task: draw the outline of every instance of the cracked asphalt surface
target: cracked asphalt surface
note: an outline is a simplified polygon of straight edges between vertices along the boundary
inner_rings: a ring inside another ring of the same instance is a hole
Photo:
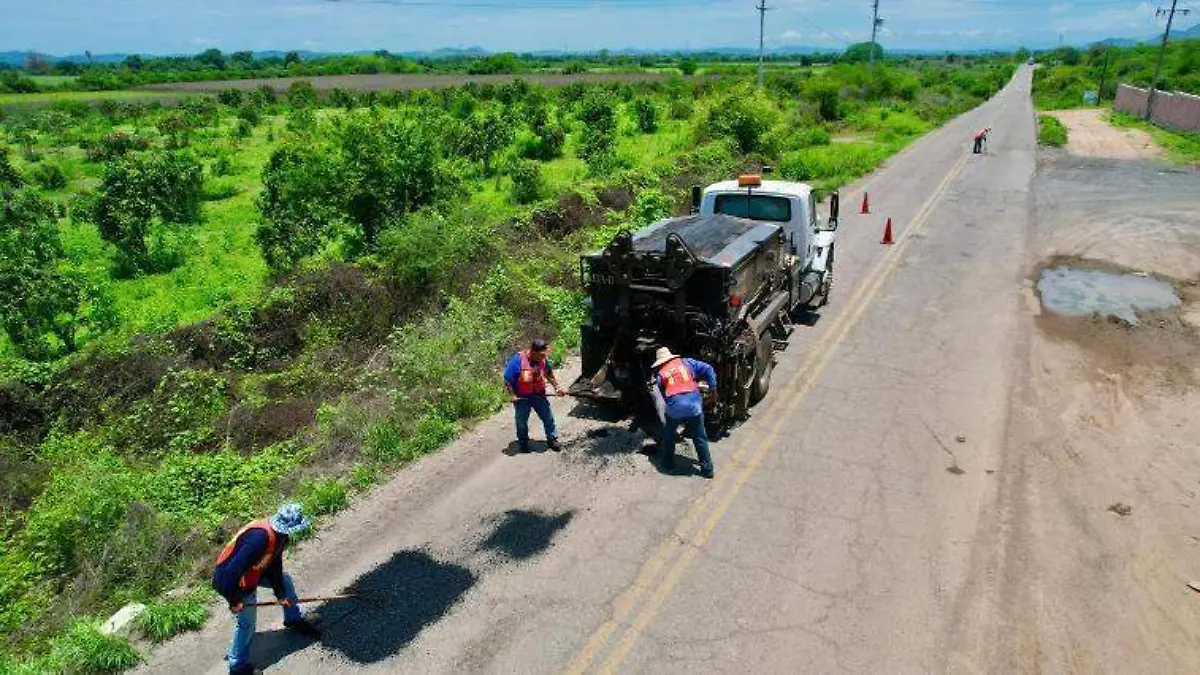
[[[639,450],[649,442],[636,432],[566,399],[553,402],[567,446],[562,453],[511,454],[508,414],[487,421],[448,448],[419,462],[360,500],[297,552],[288,563],[302,595],[360,589],[368,598],[319,608],[327,632],[318,644],[294,639],[281,629],[281,618],[262,611],[254,658],[270,672],[833,672],[1163,671],[1197,663],[1181,647],[1200,645],[1195,611],[1171,617],[1174,632],[1188,638],[1164,655],[1162,642],[1134,639],[1149,624],[1135,616],[1090,636],[1108,611],[1154,604],[1109,590],[1105,604],[1089,606],[1083,589],[1096,568],[1075,565],[1071,549],[1111,517],[1102,506],[1063,504],[1054,517],[1038,520],[1038,485],[1031,434],[1044,410],[1067,404],[1056,394],[1030,408],[1030,363],[1039,343],[1028,280],[1036,258],[1058,250],[1032,222],[1041,212],[1031,186],[1038,164],[1028,68],[994,99],[915,143],[873,175],[844,190],[834,298],[813,327],[799,326],[773,375],[772,390],[747,422],[713,445],[717,480],[661,474]],[[162,645],[141,670],[147,673],[220,673],[231,621],[221,609],[205,629]],[[1076,482],[1070,494],[1109,504],[1123,496],[1118,486]],[[986,155],[970,155],[971,134],[986,125],[994,129]],[[898,242],[889,248],[878,243],[885,218],[893,217]],[[1137,583],[1123,571],[1102,574],[1109,589]],[[864,189],[870,192],[873,214],[856,214]],[[1063,174],[1059,192],[1088,179]],[[1176,550],[1177,569],[1189,559]],[[1197,193],[1181,187],[1184,202]]]

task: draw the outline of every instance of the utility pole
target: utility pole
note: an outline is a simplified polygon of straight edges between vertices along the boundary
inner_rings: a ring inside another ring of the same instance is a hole
[[[1097,104],[1099,105],[1103,99],[1103,91],[1105,86],[1111,51],[1111,48],[1105,47],[1105,59],[1101,77],[1097,94]]]
[[[764,46],[765,24],[765,16],[766,12],[772,9],[766,5],[766,0],[761,0],[756,7],[760,14],[760,39],[758,63],[758,86],[761,88],[764,84]]]
[[[1164,15],[1168,17],[1166,28],[1164,32],[1151,87],[1148,94],[1145,117],[1146,121],[1152,121],[1154,105],[1162,67],[1175,13],[1180,13],[1186,15],[1190,13],[1191,9],[1177,9],[1178,0],[1172,0],[1171,8],[1167,10],[1160,8],[1156,11],[1156,18]]]
[[[877,34],[878,28],[882,25],[883,20],[879,18],[879,0],[874,0],[873,7],[873,15],[869,61],[873,66],[875,59],[875,55],[877,48]]]

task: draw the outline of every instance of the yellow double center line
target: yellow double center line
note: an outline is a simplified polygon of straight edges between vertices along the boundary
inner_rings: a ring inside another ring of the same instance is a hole
[[[644,564],[633,584],[614,601],[612,615],[597,628],[578,655],[566,668],[566,673],[581,673],[590,667],[621,626],[637,608],[644,596],[649,596],[601,667],[602,673],[614,672],[625,660],[641,634],[655,617],[674,588],[707,542],[745,485],[771,450],[782,426],[790,417],[782,413],[798,408],[815,385],[834,354],[860,319],[888,276],[899,264],[906,249],[925,226],[931,213],[968,161],[969,155],[963,155],[952,167],[897,241],[855,291],[847,305],[847,311],[838,316],[827,332],[810,351],[801,366],[762,414],[763,418],[776,420],[755,447],[743,442],[729,459],[730,471],[721,475],[711,488],[698,496],[677,524],[672,534]]]

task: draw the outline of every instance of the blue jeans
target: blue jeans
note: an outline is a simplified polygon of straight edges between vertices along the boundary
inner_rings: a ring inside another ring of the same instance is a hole
[[[545,396],[539,396],[520,399],[514,402],[516,427],[518,441],[523,445],[528,443],[529,439],[528,421],[531,411],[535,412],[542,422],[547,441],[556,440],[558,436],[552,410],[548,400]]]
[[[660,453],[662,462],[669,467],[674,460],[678,425],[682,424],[690,435],[692,436],[702,471],[710,472],[714,469],[709,446],[703,416],[702,414],[692,417],[679,419],[667,417],[663,429]]]
[[[257,606],[245,606],[235,617],[232,643],[226,655],[226,660],[231,671],[249,665],[250,647],[256,631]],[[297,601],[298,599],[291,576],[285,573],[283,579],[285,597],[291,601],[292,605],[283,609],[285,621],[296,621],[303,617]],[[242,597],[242,603],[256,602],[257,590],[249,592]],[[265,585],[260,583],[260,588]]]

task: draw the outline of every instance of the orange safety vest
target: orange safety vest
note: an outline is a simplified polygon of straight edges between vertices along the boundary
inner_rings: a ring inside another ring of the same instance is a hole
[[[664,394],[666,398],[682,394],[691,393],[699,391],[699,387],[691,370],[681,358],[677,357],[666,363],[659,369],[659,374],[663,382]]]
[[[276,550],[277,540],[276,533],[270,525],[268,520],[264,519],[249,523],[236,533],[225,546],[217,558],[215,563],[219,566],[232,556],[237,542],[242,535],[252,529],[261,529],[266,532],[268,539],[267,549],[263,556],[258,562],[247,569],[239,581],[239,585],[243,591],[250,591],[257,588],[261,574],[271,563],[279,552]]]
[[[545,362],[536,365],[531,362],[528,351],[521,351],[520,356],[520,369],[517,380],[516,393],[522,397],[544,395],[546,391],[545,368]]]

